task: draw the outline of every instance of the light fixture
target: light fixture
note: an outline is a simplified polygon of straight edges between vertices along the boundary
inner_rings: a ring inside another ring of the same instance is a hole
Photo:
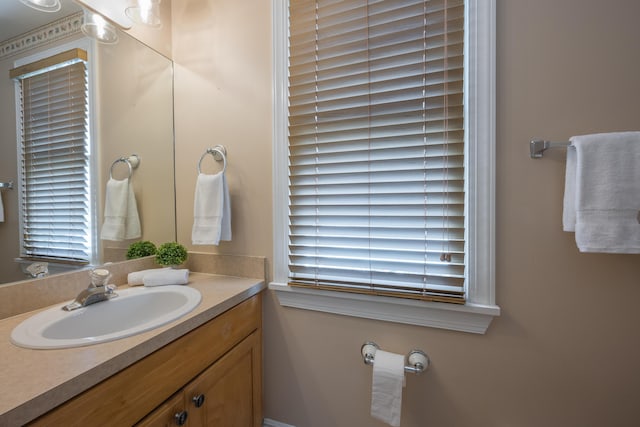
[[[160,12],[159,7],[161,0],[136,0],[133,2],[137,5],[126,8],[125,13],[130,19],[136,23],[152,27],[158,27],[161,25]]]
[[[87,36],[95,39],[99,42],[106,44],[113,44],[118,42],[118,35],[115,26],[109,22],[101,15],[85,9],[84,12],[84,22],[81,27],[82,32]]]
[[[46,12],[56,12],[61,9],[61,5],[60,0],[20,0],[23,4],[39,11]]]

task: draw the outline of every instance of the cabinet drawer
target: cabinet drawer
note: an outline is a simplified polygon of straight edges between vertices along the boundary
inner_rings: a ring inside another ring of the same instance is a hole
[[[172,342],[37,419],[31,425],[39,426],[64,425],[130,425],[134,424],[175,393],[197,375],[250,334],[261,327],[261,309],[262,295],[258,294]]]

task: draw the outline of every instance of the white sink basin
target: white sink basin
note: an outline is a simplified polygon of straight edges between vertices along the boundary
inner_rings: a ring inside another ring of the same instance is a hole
[[[21,323],[12,331],[11,341],[21,347],[36,349],[66,348],[84,346],[123,338],[156,328],[177,319],[193,310],[201,302],[201,295],[199,291],[188,286],[174,285],[173,286],[139,287],[117,290],[118,297],[71,311],[62,310],[63,304],[35,314]]]

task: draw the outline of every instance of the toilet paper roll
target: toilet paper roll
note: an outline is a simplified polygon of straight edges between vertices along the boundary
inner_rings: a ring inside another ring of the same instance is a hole
[[[404,384],[404,356],[379,350],[376,352],[373,367],[372,390],[371,415],[376,418],[394,427],[399,427],[400,423],[402,399],[402,391]]]

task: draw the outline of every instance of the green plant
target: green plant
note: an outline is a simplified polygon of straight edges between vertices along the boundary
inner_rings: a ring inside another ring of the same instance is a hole
[[[138,241],[129,245],[126,255],[126,259],[132,259],[139,258],[156,254],[157,249],[155,244],[149,241]]]
[[[186,261],[187,257],[187,252],[186,248],[182,245],[176,242],[168,242],[163,244],[157,249],[156,256],[156,262],[161,265],[166,266],[173,265],[177,265],[181,264]]]

